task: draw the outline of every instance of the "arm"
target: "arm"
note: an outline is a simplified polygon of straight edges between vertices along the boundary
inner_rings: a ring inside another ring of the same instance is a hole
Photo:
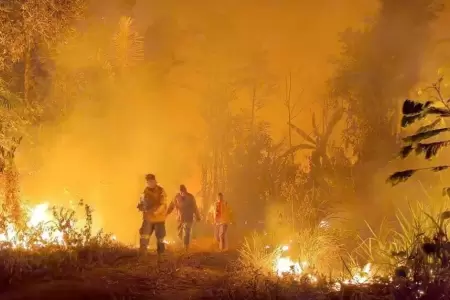
[[[194,213],[196,217],[196,220],[199,221],[201,220],[201,218],[198,208],[195,197],[192,197],[193,201],[194,209]]]
[[[214,223],[214,214],[215,212],[214,205],[215,204],[211,205],[208,211],[208,217],[207,215],[208,222]]]
[[[160,206],[154,211],[154,215],[159,215],[167,212],[167,196],[164,190],[164,189],[160,188],[162,189],[161,195]]]
[[[175,206],[175,204],[176,198],[172,201],[171,202],[168,207],[167,212],[166,214],[168,215],[174,210]]]
[[[139,211],[143,211],[145,210],[143,198],[144,197],[142,194],[138,203],[137,208]]]

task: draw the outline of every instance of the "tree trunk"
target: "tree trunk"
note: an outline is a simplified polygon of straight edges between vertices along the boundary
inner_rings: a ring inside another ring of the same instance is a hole
[[[30,99],[29,92],[30,94],[31,76],[31,44],[29,40],[29,38],[27,38],[26,47],[24,54],[24,87],[23,85],[24,91],[24,99],[25,103],[29,103]]]

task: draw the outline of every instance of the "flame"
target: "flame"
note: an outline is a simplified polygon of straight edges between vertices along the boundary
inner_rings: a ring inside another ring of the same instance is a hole
[[[276,274],[281,277],[285,274],[300,275],[302,272],[302,270],[299,263],[298,262],[294,262],[288,257],[279,257],[276,262],[275,269]]]
[[[42,203],[30,208],[26,208],[28,219],[26,223],[26,227],[36,229],[40,226],[42,226],[42,231],[40,237],[42,241],[35,242],[31,246],[30,238],[26,236],[20,236],[13,223],[6,224],[6,232],[1,234],[0,235],[0,242],[7,243],[13,248],[23,248],[28,249],[32,246],[42,246],[46,244],[57,244],[62,245],[64,244],[62,232],[55,230],[51,230],[43,225],[52,220],[53,217],[49,211],[49,203]]]
[[[39,228],[40,241],[30,241],[31,237],[26,234],[20,234],[14,224],[10,223],[6,224],[5,232],[0,233],[0,249],[4,243],[5,244],[13,249],[18,248],[30,249],[31,247],[50,245],[58,245],[63,246],[65,245],[64,238],[64,233],[55,229],[54,226],[49,226],[50,222],[54,221],[54,218],[48,202],[44,202],[34,206],[23,207],[26,214],[27,221],[26,223],[27,229],[38,230]],[[110,240],[114,241],[117,240],[116,236],[112,235]],[[74,226],[77,224],[71,224]]]
[[[353,278],[349,280],[346,280],[342,283],[347,284],[351,284],[355,285],[369,283],[371,279],[372,275],[372,265],[371,263],[367,263],[361,270],[357,271]]]

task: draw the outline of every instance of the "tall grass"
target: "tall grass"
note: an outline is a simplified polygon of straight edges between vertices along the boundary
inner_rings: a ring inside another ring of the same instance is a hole
[[[273,248],[269,246],[269,241],[264,235],[254,232],[250,238],[245,238],[243,245],[239,251],[239,257],[238,261],[241,266],[246,269],[250,269],[264,275],[273,275],[275,270],[276,262],[283,252],[281,246],[277,246]]]
[[[371,232],[372,236],[367,239],[361,239],[361,244],[355,253],[360,256],[365,257],[376,265],[383,274],[392,276],[397,274],[404,277],[425,276],[425,274],[437,273],[441,272],[443,267],[448,267],[448,250],[450,250],[448,240],[448,232],[450,213],[445,209],[450,207],[450,202],[448,198],[443,201],[418,201],[410,203],[406,212],[398,210],[396,214],[396,222],[390,226],[387,226],[386,222],[382,222],[378,230],[374,230],[368,223],[367,225]]]

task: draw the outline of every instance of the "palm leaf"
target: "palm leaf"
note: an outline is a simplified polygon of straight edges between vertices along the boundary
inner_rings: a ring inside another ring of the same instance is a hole
[[[439,128],[441,129],[436,129],[427,131],[423,131],[415,134],[414,135],[403,138],[403,141],[407,143],[415,143],[420,141],[426,139],[439,135],[441,133],[445,132],[450,131],[450,128]],[[427,126],[431,126],[433,124],[431,124]],[[422,128],[422,129],[426,126],[420,128]]]
[[[314,135],[318,138],[320,137],[319,131],[315,117],[315,115],[313,112],[312,117],[312,123],[313,131]]]
[[[330,119],[330,120],[327,125],[326,129],[321,140],[322,143],[326,143],[332,133],[332,132],[336,125],[341,119],[343,115],[344,111],[342,109],[338,109],[340,110],[335,111]]]
[[[406,99],[403,104],[402,109],[402,114],[407,115],[413,115],[422,114],[425,110],[425,109],[433,104],[433,102],[429,101],[425,103],[421,103],[413,100],[407,99]]]
[[[133,65],[139,61],[143,59],[144,48],[143,39],[133,27],[133,20],[129,17],[121,17],[119,21],[119,31],[115,34],[113,39],[117,63],[122,67],[128,67]]]
[[[299,135],[307,141],[315,145],[316,143],[316,141],[303,131],[303,130],[296,126],[291,123],[288,123],[289,126]]]
[[[304,144],[300,144],[295,146],[294,146],[289,149],[282,155],[283,157],[294,154],[296,152],[302,150],[315,150],[316,148],[316,146],[314,145]]]
[[[436,156],[440,149],[441,151],[442,147],[444,147],[450,145],[450,141],[438,141],[440,142],[428,143],[421,143],[417,144],[416,148],[416,153],[419,154],[425,153],[425,157],[426,159],[430,159],[435,156]]]
[[[411,153],[414,148],[412,145],[407,145],[409,146],[404,146],[401,150],[399,155],[401,158],[405,158]]]
[[[410,177],[418,171],[420,171],[417,169],[409,169],[411,170],[407,170],[395,172],[395,173],[388,177],[387,182],[394,186],[402,182],[403,182],[407,181]]]
[[[402,119],[401,120],[401,126],[404,128],[410,125],[419,120],[424,118],[426,116],[423,114],[418,114],[416,115],[403,115]]]
[[[428,125],[423,126],[418,129],[417,133],[421,133],[432,130],[441,122],[441,119],[436,119],[435,121]]]

